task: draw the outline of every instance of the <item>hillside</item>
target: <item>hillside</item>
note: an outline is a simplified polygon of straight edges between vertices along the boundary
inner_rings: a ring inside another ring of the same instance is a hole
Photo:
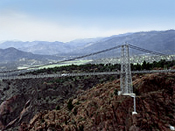
[[[42,111],[36,115],[30,120],[30,124],[21,123],[20,130],[25,131],[32,130],[30,131],[49,130],[67,130],[90,131],[95,130],[99,131],[104,130],[108,130],[112,131],[117,130],[127,130],[132,131],[147,130],[170,130],[170,126],[175,126],[175,84],[174,77],[175,79],[175,74],[148,74],[146,75],[140,75],[134,76],[133,81],[134,90],[137,96],[136,99],[136,107],[138,114],[136,115],[132,115],[133,107],[133,99],[129,96],[118,96],[117,92],[119,89],[119,80],[115,80],[111,82],[102,83],[93,88],[83,92],[75,97],[68,100],[56,110],[50,110]]]
[[[16,129],[14,127],[20,126],[18,125],[23,122],[29,123],[30,119],[38,112],[46,110],[52,110],[63,104],[63,102],[71,97],[75,96],[88,89],[91,88],[99,83],[112,80],[117,77],[115,76],[84,76],[80,77],[76,76],[78,77],[72,77],[52,78],[48,78],[28,79],[4,80],[0,81],[0,115],[0,129],[3,129],[5,127],[13,127],[13,131]],[[25,115],[19,116],[23,109]]]
[[[38,60],[40,59],[44,59],[44,57],[40,55],[36,55],[28,52],[24,52],[16,49],[12,47],[5,49],[0,49],[0,61],[3,62],[11,62],[16,61],[22,59],[34,59]]]
[[[100,130],[102,125],[104,129],[104,123],[101,121],[109,121],[109,127],[112,122],[116,121],[124,128],[129,129],[132,124],[131,119],[133,119],[131,113],[133,110],[133,101],[131,97],[127,96],[118,96],[117,93],[119,89],[119,75],[101,75],[97,76],[83,76],[69,77],[67,76],[55,78],[22,79],[8,80],[0,80],[0,129],[6,129],[16,131],[21,124],[21,128],[36,128],[32,130],[37,130],[39,125],[34,122],[42,120],[40,124],[43,123],[48,126],[43,128],[49,128],[49,124],[50,122],[58,125],[61,129],[69,127],[83,128],[88,127],[89,129],[98,127]],[[137,75],[133,76],[133,81],[134,91],[138,97],[136,98],[137,104],[137,112],[141,115],[139,121],[153,117],[161,122],[165,122],[165,118],[169,125],[173,125],[174,111],[175,108],[174,101],[175,74],[168,73],[165,74]],[[100,65],[89,64],[85,65],[74,65],[37,70],[39,71],[28,72],[31,74],[51,74],[56,73],[60,74],[65,73],[71,73],[109,71],[115,71],[121,67],[118,64],[114,65],[109,64],[107,65],[100,64]],[[141,65],[137,64],[131,66],[133,70],[158,69],[165,68],[174,69],[174,61],[168,61],[162,60],[158,62],[150,63],[145,62]],[[60,117],[53,121],[50,117],[46,121],[44,116],[51,111],[55,113],[60,113]],[[94,119],[100,119],[100,125],[94,125]],[[117,112],[115,115],[111,113],[114,118],[104,112],[111,112],[109,111]],[[147,124],[147,129],[150,125],[145,122],[137,126],[146,129],[142,125]],[[126,114],[129,121],[129,127],[124,117]],[[83,126],[79,120],[80,114],[83,119]],[[62,117],[67,118],[60,123],[53,123],[63,119]],[[36,121],[32,122],[30,126],[29,122],[36,117]],[[105,113],[105,120],[101,120],[101,118]],[[156,129],[161,128],[153,123]],[[125,110],[125,114],[117,114]],[[142,116],[145,114],[149,115],[151,114],[154,116]],[[115,125],[114,128],[118,129],[122,127],[119,127]],[[164,114],[159,118],[158,114]],[[40,115],[37,117],[38,111]],[[168,130],[168,125],[165,126]],[[155,111],[150,113],[151,110]],[[99,114],[100,116],[96,115],[94,114]],[[73,123],[69,122],[73,120]],[[122,124],[119,122],[122,121]]]
[[[80,50],[78,50],[75,52],[82,54],[80,53],[87,52],[85,53],[96,52],[98,49],[99,51],[102,50],[107,49],[111,47],[116,47],[114,46],[125,44],[126,42],[132,45],[133,45],[144,48],[149,50],[158,51],[160,52],[174,54],[175,46],[175,30],[168,30],[166,31],[156,31],[142,32],[138,32],[127,35],[121,36],[118,37],[118,36],[111,37],[107,39],[104,41],[100,41],[93,44]]]
[[[60,57],[56,56],[42,55],[34,54],[29,52],[25,52],[17,49],[13,47],[10,47],[6,49],[0,49],[0,70],[13,70],[18,68],[16,67],[24,67],[28,66],[26,67],[37,65],[47,64],[52,61],[57,61],[61,59]]]

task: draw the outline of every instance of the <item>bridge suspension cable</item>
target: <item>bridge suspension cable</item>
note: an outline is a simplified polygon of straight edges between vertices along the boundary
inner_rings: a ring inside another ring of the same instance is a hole
[[[120,45],[107,49],[92,53],[89,54],[76,57],[65,60],[63,60],[56,62],[51,63],[42,65],[34,66],[23,69],[10,70],[6,71],[0,71],[0,73],[6,73],[17,72],[20,71],[18,72],[22,71],[26,71],[30,69],[35,69],[40,67],[47,66],[55,64],[57,64],[65,62],[74,61],[75,60],[84,58],[95,55],[106,52],[116,49],[120,48],[122,46]]]
[[[126,89],[124,92],[126,91],[127,93],[131,92],[132,94],[132,87],[130,87],[131,83],[132,83],[131,74],[136,73],[151,73],[160,72],[158,73],[167,72],[174,72],[174,70],[154,71],[139,71],[131,72],[130,68],[129,51],[129,47],[133,49],[134,49],[145,52],[157,55],[163,56],[167,56],[168,55],[158,52],[152,51],[135,46],[133,45],[127,44],[125,45],[120,45],[107,49],[92,53],[85,55],[80,56],[65,60],[63,60],[56,62],[43,65],[36,66],[30,67],[24,69],[12,70],[0,72],[0,77],[5,78],[6,76],[7,80],[9,77],[14,78],[23,78],[34,77],[32,76],[33,75],[24,77],[25,76],[19,76],[19,74],[27,72],[33,70],[27,70],[30,69],[34,69],[34,70],[39,67],[46,66],[50,65],[55,64],[66,62],[73,61],[77,59],[80,59],[106,52],[122,47],[121,54],[121,59],[120,57],[121,65],[121,73],[120,71],[121,77],[121,81],[123,81],[124,85],[123,83],[122,89]],[[116,74],[116,72],[114,73],[115,72],[108,73],[110,72],[102,72],[97,73],[93,72],[94,73],[89,73],[75,74],[77,73],[71,74],[60,74],[59,77],[67,76],[86,75],[97,75],[112,74]],[[38,76],[34,76],[35,78],[50,77],[50,76],[50,75],[39,75]],[[52,76],[57,78],[58,74],[53,74]],[[127,85],[127,87],[124,86]],[[112,60],[114,60],[113,58]],[[118,71],[117,73],[119,73]]]
[[[77,57],[71,59],[60,61],[56,63],[53,64],[56,64],[61,62],[65,62],[74,60],[84,58],[95,55],[105,52],[116,49],[121,47],[121,45],[120,45],[118,46],[117,46],[107,49],[93,53],[92,53],[85,55]]]
[[[129,47],[136,50],[142,51],[148,53],[150,53],[156,55],[163,56],[167,56],[167,54],[162,53],[154,51],[149,50],[142,48],[129,44]]]

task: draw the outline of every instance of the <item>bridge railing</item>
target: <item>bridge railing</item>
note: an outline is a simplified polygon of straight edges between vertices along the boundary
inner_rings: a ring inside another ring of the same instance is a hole
[[[84,76],[102,75],[120,75],[121,73],[120,71],[116,71],[114,72],[100,72],[84,73],[71,73],[57,74],[53,74],[37,75],[29,75],[13,76],[6,76],[2,77],[1,75],[0,79],[2,80],[6,80],[19,79],[33,79],[44,78],[63,77],[69,77]],[[175,72],[175,70],[144,70],[142,71],[133,71],[130,73],[135,74],[143,74],[158,73],[168,73],[172,72],[171,73]]]

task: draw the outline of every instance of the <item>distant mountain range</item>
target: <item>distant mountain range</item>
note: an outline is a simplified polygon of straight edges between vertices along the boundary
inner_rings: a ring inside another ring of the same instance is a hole
[[[3,63],[16,61],[20,61],[24,60],[24,64],[27,59],[28,60],[43,61],[40,63],[46,63],[52,61],[58,61],[66,57],[78,56],[83,55],[94,52],[110,48],[119,45],[125,44],[126,42],[129,44],[138,46],[147,49],[164,53],[175,54],[175,30],[169,30],[165,31],[155,31],[143,32],[129,33],[108,37],[98,38],[80,39],[72,41],[65,43],[57,41],[53,42],[41,41],[26,42],[18,41],[7,41],[0,44],[0,63]]]
[[[57,41],[53,42],[41,41],[26,42],[18,41],[9,41],[3,42],[0,46],[1,49],[5,49],[11,47],[13,47],[19,50],[27,52],[30,52],[34,54],[46,55],[50,55],[73,54],[77,53],[78,54],[94,52],[112,47],[123,44],[126,42],[130,44],[134,45],[148,49],[162,52],[167,53],[174,53],[175,49],[175,30],[169,30],[165,31],[156,31],[144,32],[128,33],[120,35],[111,36],[111,37],[98,38],[80,39],[72,41],[65,43]]]
[[[5,49],[11,47],[13,47],[17,49],[22,51],[29,52],[36,54],[46,55],[50,55],[62,53],[64,52],[65,54],[66,50],[70,49],[72,48],[68,46],[70,45],[67,45],[61,42],[55,42],[39,41],[28,42],[16,41],[7,41],[5,42],[1,44],[0,43],[0,48]]]
[[[31,42],[27,41],[28,42],[16,41],[6,41],[0,44],[0,48],[2,49],[6,49],[12,47],[25,52],[30,52],[34,54],[47,55],[55,55],[66,54],[70,54],[70,53],[74,54],[74,52],[78,51],[83,50],[88,47],[95,44],[96,43],[102,42],[106,41],[115,37],[115,38],[123,36],[126,36],[130,34],[131,33],[126,33],[126,34],[111,36],[112,37],[98,38],[93,38],[79,39],[75,40],[65,43],[57,41],[53,42],[41,41],[35,41]]]
[[[82,49],[81,50],[77,50],[76,53],[80,53],[80,54],[84,53],[95,52],[99,50],[102,50],[119,45],[125,44],[126,42],[129,44],[134,45],[147,49],[160,52],[165,53],[175,54],[175,30],[170,30],[166,31],[159,31],[141,32],[134,33],[124,36],[116,37],[118,36],[111,37],[108,39],[104,41],[100,41],[92,44],[89,46],[85,47]]]

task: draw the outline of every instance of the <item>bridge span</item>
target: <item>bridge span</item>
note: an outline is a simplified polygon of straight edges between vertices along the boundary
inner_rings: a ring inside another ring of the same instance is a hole
[[[1,76],[0,79],[3,80],[7,80],[22,79],[30,79],[45,78],[52,78],[67,77],[85,76],[89,76],[102,75],[120,75],[121,73],[121,71],[117,71],[113,72],[99,72],[83,73],[67,73],[59,74],[61,73],[55,74],[48,74],[42,75],[44,74],[40,75],[28,75],[12,76]],[[174,73],[175,71],[175,70],[144,70],[140,71],[131,71],[132,74],[143,74],[158,73]]]
[[[167,54],[159,53],[161,52],[152,51],[145,49],[133,45],[127,44],[123,44],[125,45],[120,45],[107,49],[93,53],[88,54],[81,56],[76,57],[65,60],[59,61],[55,63],[51,63],[53,64],[57,64],[61,63],[66,62],[76,61],[77,59],[82,60],[91,60],[94,58],[90,58],[88,57],[96,56],[96,59],[106,58],[106,56],[104,57],[100,57],[95,55],[102,54],[106,54],[104,53],[108,52],[107,57],[109,54],[109,56],[114,52],[110,52],[113,51],[120,48],[121,50],[120,64],[121,68],[120,71],[112,72],[96,72],[76,73],[66,73],[62,74],[58,73],[56,74],[52,74],[32,75],[28,75],[24,73],[32,71],[32,69],[37,69],[45,65],[41,65],[27,68],[23,70],[17,70],[0,72],[0,79],[3,80],[22,79],[32,79],[41,78],[66,77],[85,76],[92,75],[90,76],[97,75],[120,75],[120,86],[122,94],[129,93],[133,93],[132,80],[132,74],[136,74],[155,73],[164,73],[175,72],[175,70],[149,70],[135,71],[131,71],[130,57],[130,53],[129,51],[130,47],[132,49],[146,53],[150,55],[151,54],[161,56],[168,56]],[[114,56],[115,58],[118,56]],[[49,65],[51,64],[46,64]]]

